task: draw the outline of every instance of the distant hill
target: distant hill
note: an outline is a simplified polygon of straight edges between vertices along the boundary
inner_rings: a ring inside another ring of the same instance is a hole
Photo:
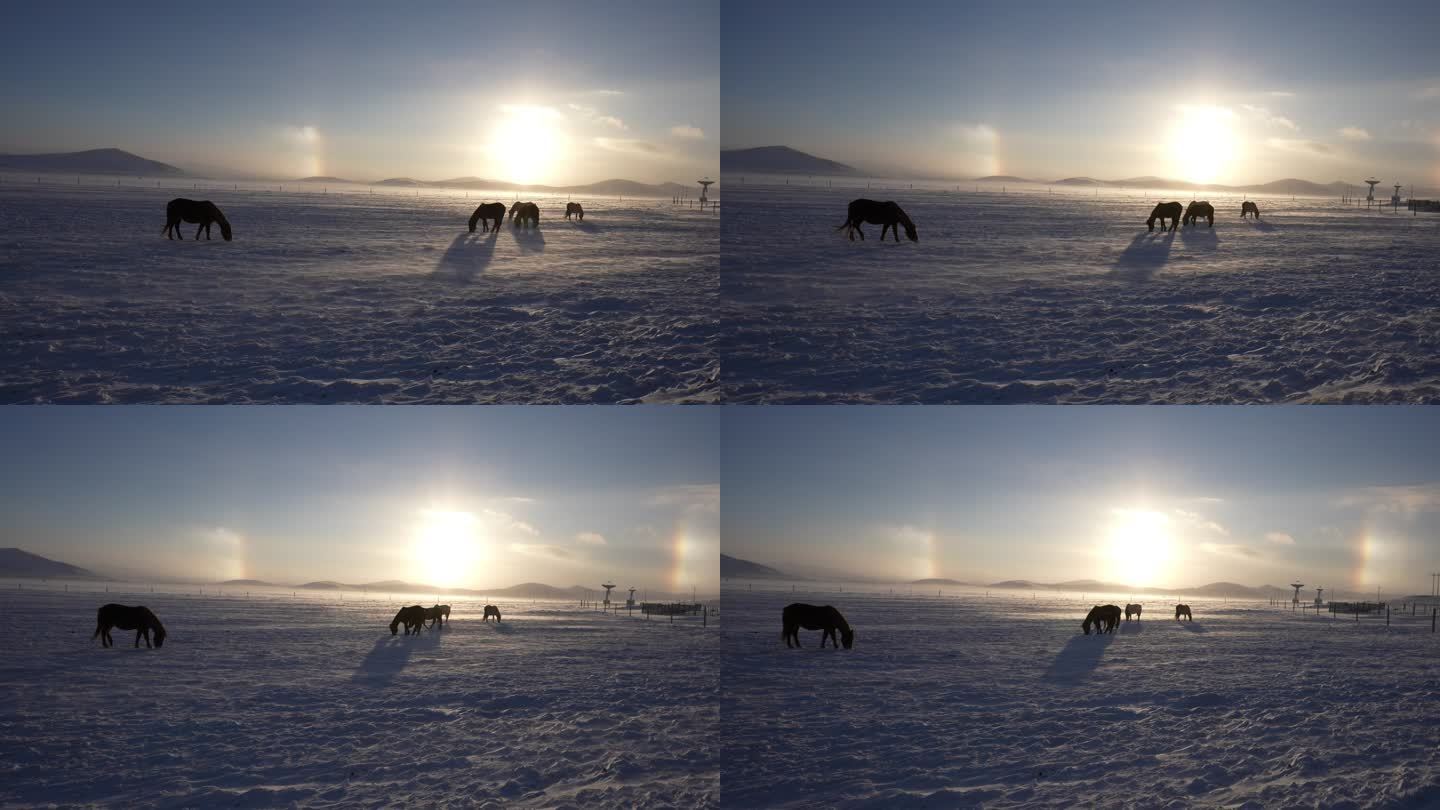
[[[1006,182],[1027,183],[1032,181],[1016,176],[987,176],[985,177],[975,178],[975,182]]]
[[[165,163],[147,159],[116,148],[108,148],[77,152],[38,154],[0,154],[0,170],[89,174],[110,174],[157,177],[185,175],[184,170]]]
[[[1104,185],[1104,182],[1090,177],[1072,177],[1054,181],[1053,185],[1080,186],[1097,186]]]
[[[370,185],[422,188],[471,189],[581,195],[653,197],[669,197],[694,191],[691,186],[670,182],[658,184],[648,184],[622,179],[611,179],[583,185],[555,186],[539,184],[524,184],[467,176],[438,181],[424,181],[402,177],[375,181]],[[305,181],[354,182],[365,185],[365,181],[350,181],[337,178],[305,178]]]
[[[802,579],[787,574],[774,568],[742,559],[729,556],[721,553],[721,578],[758,579]]]
[[[341,583],[330,581],[316,581],[295,586],[301,589],[316,590],[339,590],[343,588]]]
[[[746,149],[721,150],[721,171],[726,172],[749,172],[778,174],[835,175],[859,175],[860,171],[851,166],[805,153],[786,146],[769,146]]]
[[[0,577],[18,578],[67,579],[86,579],[103,580],[108,579],[86,569],[50,559],[16,548],[0,548]]]
[[[401,178],[389,178],[373,182],[373,185],[413,187],[423,186],[427,184],[411,178],[399,177]]]
[[[313,176],[298,179],[296,182],[337,183],[352,183],[353,181],[331,176]]]
[[[915,585],[966,586],[971,584],[964,582],[946,578],[929,578],[912,581],[906,584]]]
[[[266,587],[276,587],[271,583],[263,581],[251,579],[235,579],[217,583],[216,584],[220,586],[243,586]]]
[[[1084,579],[1050,584],[1037,583],[1024,580],[1013,580],[991,584],[987,587],[998,589],[1004,588],[1097,593],[1122,593],[1189,596],[1216,598],[1254,599],[1258,600],[1291,596],[1291,591],[1268,585],[1252,587],[1229,582],[1216,582],[1189,588],[1138,588],[1123,584]]]

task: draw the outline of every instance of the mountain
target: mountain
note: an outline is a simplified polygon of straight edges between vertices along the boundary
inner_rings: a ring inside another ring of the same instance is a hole
[[[1072,177],[1054,181],[1053,185],[1080,186],[1098,186],[1105,185],[1104,181],[1088,177]]]
[[[85,569],[30,553],[17,548],[0,548],[0,577],[15,578],[74,579],[90,579],[103,580],[107,578]]]
[[[721,553],[721,578],[758,579],[786,579],[795,580],[804,578],[792,576],[771,567],[738,558],[731,557]]]
[[[1034,589],[1048,587],[1026,580],[1011,580],[991,584],[986,587],[1000,589],[1010,588],[1015,589]]]
[[[38,154],[0,154],[0,170],[93,174],[111,174],[155,177],[185,175],[182,169],[165,163],[149,160],[119,149],[107,148],[79,152]]]
[[[316,582],[311,582],[296,586],[301,589],[318,590],[339,590],[344,587],[341,583],[330,581],[318,581]]]
[[[310,177],[301,178],[294,182],[338,183],[352,183],[353,181],[331,176],[312,176]]]
[[[375,181],[372,185],[393,186],[416,187],[427,185],[425,183],[411,178],[399,177],[401,178],[391,178]]]
[[[1267,585],[1252,587],[1230,582],[1215,582],[1188,588],[1164,588],[1150,587],[1138,588],[1123,584],[1084,579],[1051,584],[1038,583],[1022,580],[1013,580],[991,584],[987,587],[998,589],[1005,588],[1062,591],[1102,594],[1145,594],[1165,596],[1191,596],[1213,598],[1230,598],[1259,600],[1284,597],[1288,599],[1291,595],[1291,591]]]
[[[267,587],[276,587],[271,583],[263,581],[251,579],[234,579],[221,582],[216,584],[220,586],[244,586]]]
[[[906,584],[915,585],[967,586],[971,584],[947,578],[928,578],[912,581]]]
[[[1033,182],[1027,179],[1015,176],[987,176],[973,179],[977,182],[1002,182],[1025,183]]]
[[[769,146],[746,149],[721,150],[721,172],[748,172],[782,174],[859,175],[860,171],[851,166],[812,155],[784,146]]]

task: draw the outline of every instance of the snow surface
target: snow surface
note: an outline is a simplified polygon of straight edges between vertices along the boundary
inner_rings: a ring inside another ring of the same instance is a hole
[[[415,636],[391,636],[387,624],[403,601],[254,593],[226,590],[224,597],[130,592],[113,583],[108,594],[6,583],[0,601],[9,624],[0,675],[0,806],[106,804],[128,807],[431,807],[449,803],[483,807],[717,807],[721,769],[717,752],[719,641],[713,616],[708,631],[697,620],[662,621],[582,610],[572,604],[497,601],[505,622],[481,623],[483,601],[451,599],[453,624]],[[170,634],[160,650],[133,649],[134,634],[115,630],[112,650],[91,639],[97,607],[110,601],[151,606]]]
[[[1173,600],[1144,599],[1145,616],[1110,635],[1082,635],[1080,625],[1092,603],[1125,604],[1125,597],[974,592],[915,588],[912,594],[790,591],[757,582],[752,586],[726,583],[721,722],[724,806],[875,808],[935,807],[1332,808],[1440,806],[1440,732],[1434,705],[1440,690],[1440,635],[1430,634],[1430,615],[1364,619],[1319,617],[1257,603],[1185,600],[1195,610],[1193,624],[1173,621]],[[837,606],[857,632],[853,650],[818,649],[820,633],[801,630],[802,650],[787,650],[781,638],[781,610],[796,601]]]
[[[132,180],[71,184],[49,177],[39,184],[6,176],[0,187],[0,402],[166,403],[441,403],[714,402],[717,385],[719,216],[659,200],[583,199],[585,222],[564,221],[564,197],[530,196],[542,209],[539,232],[519,232],[507,224],[493,237],[466,230],[481,193],[329,187],[313,184],[215,186]],[[190,242],[196,226],[182,226],[184,243],[163,238],[165,202],[178,196],[214,200],[234,226],[234,241]],[[482,198],[510,202],[514,192],[495,193]]]
[[[1440,393],[1440,216],[1341,206],[1339,199],[1249,197],[1261,206],[1262,220],[1239,219],[1241,196],[1203,193],[1217,208],[1216,227],[1149,233],[1144,222],[1157,200],[1190,201],[1191,192],[1085,191],[995,185],[869,189],[850,180],[761,185],[731,177],[722,218],[722,398],[728,402],[809,403],[1434,402]],[[850,199],[896,200],[918,226],[919,242],[879,242],[880,226],[864,225],[867,241],[851,242],[839,231]]]

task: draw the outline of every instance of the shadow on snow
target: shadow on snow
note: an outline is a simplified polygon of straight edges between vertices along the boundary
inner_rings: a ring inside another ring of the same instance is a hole
[[[438,262],[432,275],[464,282],[469,282],[482,273],[492,259],[498,234],[492,231],[486,234],[468,232],[457,235]]]
[[[1175,237],[1174,231],[1161,234],[1147,232],[1137,235],[1118,257],[1110,272],[1113,277],[1129,280],[1144,281],[1148,280],[1156,274],[1168,260]]]
[[[421,635],[406,635],[391,636],[387,635],[376,642],[357,668],[352,677],[352,682],[381,687],[387,686],[406,666],[411,655],[417,652],[433,651],[439,647],[444,630],[439,627],[422,630]]]
[[[1074,686],[1083,684],[1099,664],[1105,650],[1113,640],[1114,634],[1102,633],[1098,637],[1091,635],[1075,635],[1057,655],[1044,675],[1044,679],[1064,685]]]

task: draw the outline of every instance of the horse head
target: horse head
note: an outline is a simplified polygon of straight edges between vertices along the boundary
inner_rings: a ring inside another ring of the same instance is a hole
[[[841,639],[844,649],[852,649],[855,633],[852,629],[846,628],[841,631]]]
[[[157,619],[152,626],[152,630],[154,647],[158,649],[162,647],[167,634],[166,630]]]
[[[1147,227],[1149,231],[1153,232],[1156,217],[1152,215],[1149,219],[1146,220]]]

